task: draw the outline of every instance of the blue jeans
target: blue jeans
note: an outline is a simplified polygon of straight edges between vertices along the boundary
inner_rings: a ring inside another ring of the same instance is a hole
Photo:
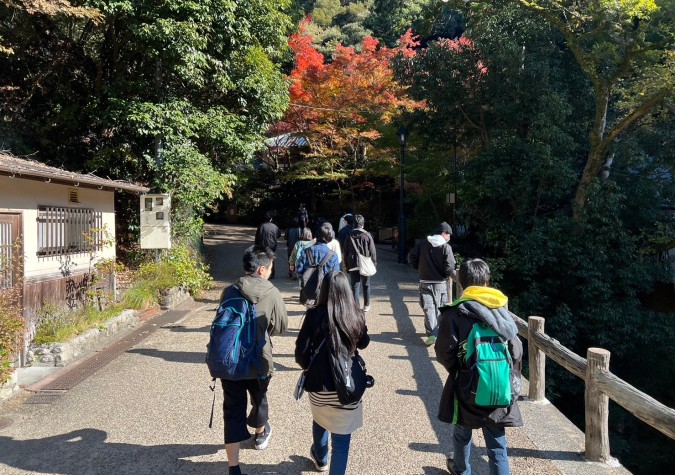
[[[339,434],[331,433],[332,451],[329,475],[344,475],[346,472],[351,434]],[[328,459],[328,431],[314,421],[313,422],[313,450],[315,455],[321,463],[326,463]]]
[[[357,306],[360,306],[360,287],[363,287],[364,301],[364,307],[370,305],[370,277],[360,275],[359,270],[349,272],[351,279],[351,284],[355,302],[356,302]]]
[[[504,427],[486,426],[482,428],[488,452],[489,466],[489,471],[490,475],[509,475],[510,471],[507,455],[507,444]],[[471,475],[470,458],[472,429],[459,425],[455,425],[453,434],[454,456],[454,464],[458,475]]]

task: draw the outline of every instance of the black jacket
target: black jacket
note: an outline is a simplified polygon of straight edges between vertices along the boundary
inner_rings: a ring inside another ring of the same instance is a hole
[[[269,248],[273,251],[276,251],[277,245],[277,239],[281,237],[282,233],[278,226],[270,221],[261,224],[257,229],[254,243],[257,245],[261,245]]]
[[[349,238],[349,234],[350,235],[354,229],[353,225],[348,224],[338,231],[337,235],[337,239],[340,244],[341,249],[343,256],[346,255],[346,242]]]
[[[444,281],[448,278],[456,279],[456,273],[455,269],[456,263],[453,252],[451,247],[441,235],[432,235],[420,240],[417,244],[410,252],[408,256],[409,265],[418,270],[420,281],[440,282]]]
[[[522,365],[523,348],[517,334],[517,328],[509,312],[503,307],[492,309],[476,301],[465,301],[456,306],[446,307],[439,319],[439,332],[435,346],[437,360],[445,367],[449,374],[442,393],[438,417],[443,422],[459,424],[471,428],[479,428],[489,424],[507,427],[517,427],[523,424],[517,401],[507,408],[492,409],[475,406],[459,397],[460,392],[455,389],[457,382],[455,378],[461,363],[458,358],[458,351],[467,339],[474,323],[482,321],[500,335],[508,340],[508,347],[512,357],[515,378],[512,379],[512,389],[517,396],[520,392],[520,373]]]
[[[328,335],[327,310],[325,304],[307,310],[304,320],[296,340],[295,355],[295,360],[303,370],[309,368],[305,382],[305,390],[309,392],[330,391],[335,391],[335,386],[331,374],[329,356],[329,345],[328,340],[321,344]],[[371,342],[366,329],[357,344],[357,349],[364,349]],[[310,366],[310,362],[313,350],[320,346],[320,350]]]
[[[349,236],[346,237],[345,242],[345,252],[343,257],[347,271],[358,266],[356,251],[367,257],[371,257],[374,265],[377,266],[377,261],[376,248],[371,234],[362,229],[354,229]]]

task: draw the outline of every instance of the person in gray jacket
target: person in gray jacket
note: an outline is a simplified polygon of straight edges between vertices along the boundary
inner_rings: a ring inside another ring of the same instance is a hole
[[[255,448],[259,450],[267,448],[272,431],[268,418],[267,390],[274,371],[270,336],[282,334],[288,326],[288,318],[282,295],[276,287],[268,280],[272,271],[275,255],[269,248],[255,245],[246,249],[243,256],[244,275],[235,282],[245,298],[257,306],[257,340],[263,342],[261,366],[252,368],[248,379],[238,380],[221,380],[224,396],[223,406],[225,443],[229,469],[229,475],[241,475],[239,464],[240,443],[252,437],[247,426],[255,428]],[[251,397],[251,412],[246,416],[247,397]],[[221,295],[221,303],[226,293],[226,288]]]
[[[488,265],[480,259],[470,259],[462,263],[459,272],[459,282],[465,289],[462,296],[451,305],[444,308],[440,321],[438,338],[434,346],[437,359],[449,373],[442,393],[438,417],[443,422],[454,424],[453,437],[453,457],[448,459],[447,468],[452,475],[471,474],[470,457],[472,430],[479,428],[483,431],[488,454],[491,475],[509,475],[505,427],[518,427],[524,424],[516,401],[521,389],[522,344],[518,337],[518,329],[507,308],[508,298],[499,290],[489,287],[490,273]],[[510,375],[511,405],[507,407],[490,407],[478,406],[472,402],[471,388],[472,378],[477,376],[470,371],[464,357],[467,351],[467,340],[475,323],[484,324],[508,342],[507,347],[512,361]]]
[[[409,264],[419,272],[419,281],[420,303],[425,315],[424,323],[427,336],[426,344],[429,346],[435,344],[438,334],[438,318],[440,314],[440,307],[448,303],[449,296],[447,278],[456,278],[456,263],[452,249],[448,243],[452,235],[452,230],[448,222],[442,222],[437,228],[434,234],[418,242],[408,255]]]

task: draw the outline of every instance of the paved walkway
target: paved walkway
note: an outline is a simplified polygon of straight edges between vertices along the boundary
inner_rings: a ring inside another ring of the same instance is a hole
[[[46,404],[27,404],[29,393],[20,395],[0,405],[0,416],[13,422],[0,431],[0,474],[52,473],[65,474],[227,474],[226,454],[223,447],[222,394],[217,390],[215,427],[208,429],[212,397],[208,372],[202,358],[220,289],[241,274],[241,253],[253,240],[254,229],[241,226],[210,226],[205,242],[217,287],[195,302],[192,312],[177,322],[158,325],[159,318],[145,324],[156,330],[75,386],[59,393]],[[433,356],[433,349],[424,345],[423,315],[418,303],[415,271],[397,263],[394,251],[380,246],[378,257],[379,268],[372,285],[373,305],[366,318],[372,343],[362,353],[377,384],[365,395],[365,426],[353,435],[348,472],[352,474],[444,474],[451,427],[436,420],[437,407],[445,374]],[[304,311],[297,301],[297,284],[286,278],[285,246],[279,247],[280,264],[274,282],[283,294],[289,311],[289,332],[273,339],[276,371],[269,393],[273,434],[268,450],[256,451],[250,447],[242,450],[241,462],[247,474],[302,474],[315,472],[307,453],[311,442],[311,416],[307,397],[295,402],[291,394],[300,372],[293,359],[294,344]],[[584,462],[579,453],[583,450],[583,435],[551,406],[521,403],[527,427],[507,430],[512,474],[626,474],[625,470]],[[483,443],[475,431],[474,474],[488,474]]]

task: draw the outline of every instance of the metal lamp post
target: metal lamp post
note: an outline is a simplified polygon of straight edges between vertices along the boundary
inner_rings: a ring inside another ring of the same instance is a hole
[[[404,188],[404,173],[405,151],[405,147],[408,136],[408,132],[402,124],[398,131],[399,139],[401,146],[400,175],[400,202],[398,228],[399,228],[398,249],[399,254],[398,259],[398,263],[406,263],[405,247],[406,239],[406,221],[404,207],[404,199],[405,195]]]

